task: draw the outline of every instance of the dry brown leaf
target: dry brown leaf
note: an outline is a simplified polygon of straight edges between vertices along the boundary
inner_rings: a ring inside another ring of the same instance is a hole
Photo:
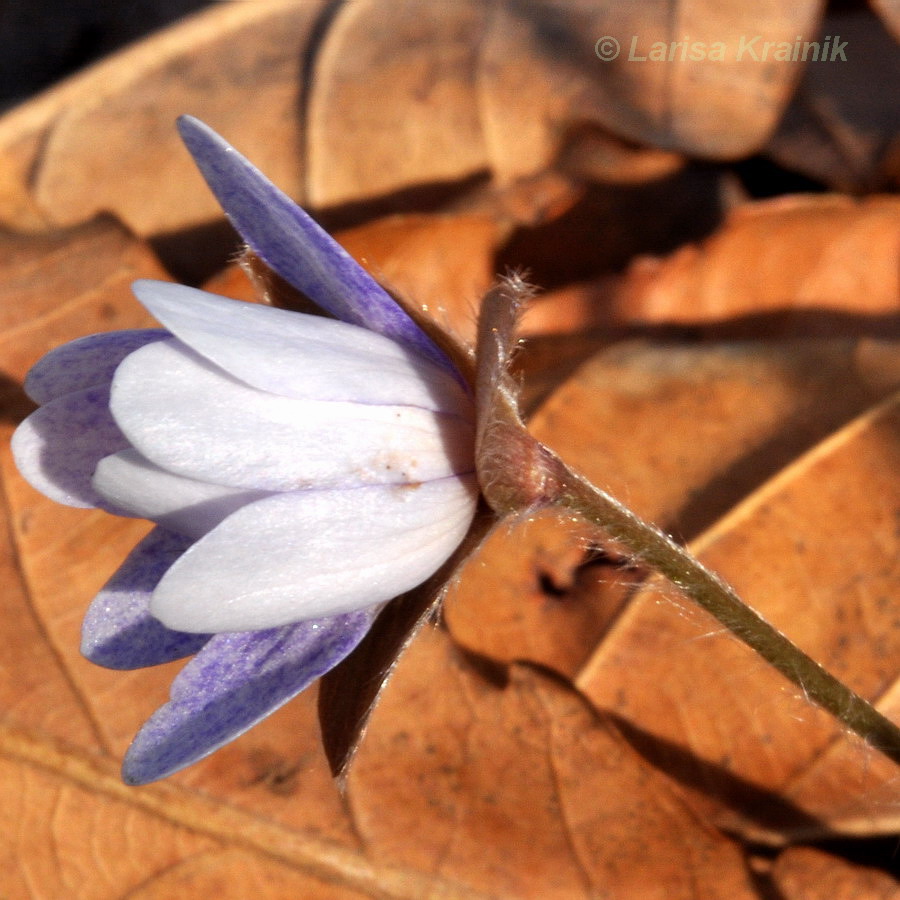
[[[40,238],[31,238],[0,234],[0,254],[3,260],[3,278],[0,282],[0,370],[6,377],[19,382],[36,359],[73,335],[127,328],[146,327],[152,320],[138,304],[119,302],[130,296],[130,283],[137,278],[163,278],[166,274],[153,253],[144,245],[135,242],[122,227],[111,220],[100,220],[73,231]]]
[[[372,0],[332,6],[321,0],[273,0],[265,4],[219,4],[106,60],[5,117],[0,126],[0,220],[12,228],[37,230],[80,223],[103,211],[113,212],[138,234],[177,231],[214,217],[216,208],[177,142],[171,122],[184,111],[201,117],[223,133],[290,194],[318,207],[352,204],[418,188],[461,188],[491,172],[501,184],[541,174],[555,166],[589,180],[655,179],[683,164],[678,151],[714,158],[733,158],[761,146],[780,118],[803,66],[737,55],[743,38],[789,42],[814,32],[821,13],[821,0],[785,6],[772,0],[762,5],[685,0],[674,6],[657,0],[631,4],[505,0],[489,9],[473,0],[444,4],[394,3]],[[685,38],[726,47],[723,62],[681,60],[663,63],[628,60],[634,38],[638,56],[654,42],[683,42]],[[602,62],[594,46],[606,34],[620,41],[623,52],[615,62]],[[111,158],[129,179],[105,178]]]
[[[308,190],[311,203],[319,207],[359,201],[423,183],[460,180],[487,168],[488,159],[483,140],[475,87],[479,49],[491,15],[488,6],[470,1],[424,4],[411,0],[394,0],[389,9],[379,0],[364,0],[346,5],[336,14],[317,54],[308,110],[309,146]]]
[[[7,718],[0,730],[0,857],[3,863],[2,896],[12,898],[41,897],[102,898],[109,897],[168,898],[179,896],[242,898],[274,898],[312,896],[340,900],[373,896],[347,886],[339,875],[347,864],[321,841],[315,853],[276,831],[259,828],[260,820],[235,818],[228,810],[165,790],[133,791],[116,782],[116,774],[95,759],[84,757],[70,746],[62,750],[44,735],[39,737],[16,730]],[[306,856],[319,857],[325,881],[303,873],[296,864]],[[377,881],[364,872],[359,880]]]
[[[345,7],[325,36],[310,100],[310,197],[315,205],[326,206],[379,196],[430,181],[457,180],[490,168],[503,183],[542,171],[568,152],[569,131],[575,144],[582,146],[584,125],[652,145],[718,158],[738,156],[760,147],[778,120],[802,68],[768,60],[736,59],[742,37],[759,35],[759,41],[794,41],[798,33],[812,34],[820,14],[821,3],[747,5],[686,0],[674,5],[657,0],[628,4],[578,2],[501,2],[490,10],[474,1],[424,7],[412,2],[394,4],[387,20],[381,0],[367,0]],[[659,63],[629,59],[633,37],[639,42],[634,56],[646,55],[653,42],[683,41],[686,34],[692,41],[721,42],[728,48],[724,61]],[[617,39],[622,50],[615,62],[602,61],[595,46],[605,35]],[[363,138],[358,149],[348,144],[348,130]],[[589,170],[596,174],[601,157],[594,153]],[[617,171],[618,153],[608,169]]]
[[[641,576],[637,570],[619,571],[614,561],[602,557],[593,561],[588,552],[594,533],[579,520],[562,518],[556,512],[537,512],[520,521],[501,527],[491,535],[477,556],[466,567],[464,579],[449,592],[443,608],[444,619],[456,643],[472,652],[501,663],[522,660],[540,664],[568,677],[578,672],[619,612],[632,583]]]
[[[299,164],[303,139],[297,109],[304,57],[310,34],[325,5],[324,0],[269,0],[265,3],[221,3],[108,58],[3,117],[0,125],[0,220],[7,228],[37,230],[80,223],[104,211],[116,213],[133,231],[143,235],[189,227],[220,215],[219,208],[197,173],[174,128],[175,118],[186,113],[198,116],[228,136],[287,192],[302,195]]]
[[[781,854],[775,864],[773,872],[773,879],[784,900],[898,900],[900,896],[900,882],[883,872],[852,864],[821,851],[809,848],[791,848]]]
[[[313,897],[319,900],[363,900],[372,894],[329,884],[322,880],[310,877],[274,860],[264,859],[243,850],[230,849],[194,856],[162,872],[130,893],[128,897],[137,900],[171,900],[176,897],[213,898],[220,900],[246,900],[251,897],[279,899]]]
[[[464,885],[484,895],[524,898],[586,897],[747,898],[754,897],[740,852],[728,840],[711,832],[692,815],[664,778],[651,771],[618,734],[594,715],[572,690],[529,669],[514,669],[506,686],[497,686],[460,658],[441,631],[425,632],[402,660],[384,702],[378,709],[349,781],[349,800],[358,830],[373,857]]]
[[[764,141],[781,114],[802,68],[740,54],[741,40],[759,35],[759,42],[795,41],[796,35],[814,33],[823,6],[814,0],[789,5],[773,2],[751,6],[735,2],[715,3],[693,0],[671,3],[658,0],[627,4],[608,2],[532,2],[502,4],[484,50],[484,77],[481,100],[492,159],[502,177],[514,177],[548,163],[559,150],[559,135],[569,124],[595,123],[629,140],[712,158],[730,158],[750,153]],[[722,60],[691,60],[686,43],[702,42],[709,52],[717,41],[725,46]],[[662,42],[673,61],[655,62],[650,58],[652,44]],[[617,41],[616,58],[607,61],[608,46],[599,44],[606,37]]]
[[[819,197],[797,196],[753,204],[734,211],[721,230],[698,246],[687,246],[663,260],[638,260],[608,298],[607,316],[649,322],[697,322],[796,311],[892,316],[900,310],[900,200],[893,197],[876,197],[860,201],[837,195]]]
[[[895,831],[900,787],[894,768],[871,765],[865,749],[857,744],[855,770],[868,785],[862,792],[824,789],[827,770],[802,794],[789,790],[781,803],[771,801],[844,738],[835,722],[809,704],[782,676],[760,664],[707,614],[684,614],[678,604],[659,603],[659,586],[649,586],[633,599],[575,681],[599,708],[611,710],[635,728],[656,760],[675,767],[702,809],[725,803],[717,817],[733,829],[747,826],[808,833],[817,829]],[[893,706],[897,669],[895,516],[897,512],[898,402],[896,398],[870,411],[809,452],[753,494],[691,545],[700,558],[729,581],[749,604],[862,695],[885,704],[884,714],[896,718],[899,710]],[[893,807],[870,803],[874,792],[895,797]],[[879,783],[887,768],[889,783]]]
[[[111,802],[109,798],[84,789],[62,776],[3,757],[0,761],[0,826],[3,836],[0,853],[3,864],[3,894],[8,897],[57,897],[86,898],[113,897],[153,882],[155,877],[180,864],[216,849],[216,842],[124,803]]]

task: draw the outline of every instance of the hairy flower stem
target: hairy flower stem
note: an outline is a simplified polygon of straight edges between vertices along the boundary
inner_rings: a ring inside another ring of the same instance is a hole
[[[515,348],[517,317],[531,290],[518,276],[511,274],[484,296],[478,330],[476,397],[478,407],[476,454],[479,479],[484,497],[499,516],[549,506],[566,508],[577,514],[623,545],[635,558],[666,577],[688,597],[712,614],[723,626],[794,683],[810,699],[891,760],[900,765],[900,729],[790,641],[737,596],[734,591],[683,548],[572,470],[528,433],[518,412],[517,386],[509,374],[509,364]]]
[[[639,560],[665,576],[687,596],[709,612],[735,636],[761,656],[802,690],[805,696],[831,714],[844,725],[894,762],[900,765],[900,729],[872,706],[800,649],[739,598],[732,589],[683,548],[661,532],[644,522],[611,496],[600,490],[558,461],[554,475],[560,481],[559,494],[554,502],[577,513],[626,547]]]

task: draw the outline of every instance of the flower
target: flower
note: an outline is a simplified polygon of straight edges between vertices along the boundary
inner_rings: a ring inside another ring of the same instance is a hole
[[[335,319],[230,300],[177,284],[136,282],[135,296],[165,328],[88,336],[52,351],[32,368],[24,387],[41,407],[18,427],[12,444],[18,468],[34,487],[60,503],[150,519],[157,523],[93,601],[84,620],[82,651],[90,660],[115,669],[143,667],[196,654],[173,681],[170,700],[140,730],[126,756],[122,775],[130,784],[153,781],[196,761],[239,735],[344,659],[361,642],[384,603],[423,582],[451,556],[470,528],[478,497],[473,459],[474,417],[471,391],[449,359],[396,302],[298,207],[205,125],[188,117],[179,123],[185,141],[210,186],[253,253]]]

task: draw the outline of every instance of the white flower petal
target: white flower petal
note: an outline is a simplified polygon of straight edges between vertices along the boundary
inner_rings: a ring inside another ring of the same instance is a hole
[[[478,494],[474,476],[444,479],[419,485],[366,487],[350,490],[296,492],[274,495],[240,509],[192,547],[167,571],[151,597],[151,612],[168,627],[179,631],[214,632],[264,629],[313,618],[341,613],[386,601],[420,584],[450,556],[463,538],[473,518]]]
[[[173,339],[153,344],[134,352],[118,368],[112,385],[111,408],[115,420],[136,450],[156,465],[187,477],[223,485],[264,490],[288,490],[383,483],[419,482],[472,470],[472,426],[460,418],[413,407],[383,406],[284,398],[257,390],[235,380]]]
[[[234,489],[178,476],[154,465],[145,459],[135,450],[129,449],[102,459],[97,466],[93,481],[93,488],[121,512],[154,521],[168,530],[194,538],[201,537],[242,506],[270,494],[263,491]]]
[[[445,369],[380,334],[336,320],[223,298],[200,290],[165,282],[137,281],[132,288],[142,304],[180,340],[236,378],[252,386],[282,396],[304,399],[353,401],[370,404],[403,404],[471,416],[471,402],[455,378]]]

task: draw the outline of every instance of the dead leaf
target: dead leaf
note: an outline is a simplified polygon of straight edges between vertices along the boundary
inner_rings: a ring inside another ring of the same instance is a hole
[[[92,67],[9,115],[0,126],[0,220],[12,228],[36,230],[81,223],[102,211],[113,212],[138,234],[180,231],[214,217],[215,206],[178,143],[170,123],[184,111],[199,116],[221,131],[287,192],[316,207],[333,207],[440,186],[456,192],[491,172],[502,185],[539,175],[556,166],[590,179],[654,178],[681,165],[680,152],[716,159],[737,157],[760,148],[779,120],[803,67],[740,51],[744,39],[787,43],[814,32],[822,10],[819,0],[785,8],[771,1],[763,7],[681,0],[674,12],[658,0],[633,5],[505,0],[489,10],[472,0],[438,5],[391,4],[389,17],[381,0],[339,5],[275,0],[265,4],[219,4]],[[606,62],[598,56],[597,45],[605,35],[620,42],[619,58]],[[704,57],[720,42],[723,60],[690,59],[686,41],[704,44]],[[671,62],[639,61],[654,43],[665,43]],[[131,176],[125,181],[103,177],[110,159]],[[658,149],[634,148],[637,141]]]
[[[501,663],[523,660],[543,665],[561,674],[572,675],[580,669],[620,611],[631,585],[645,574],[636,569],[620,569],[615,558],[592,557],[590,550],[595,533],[576,519],[561,518],[557,512],[547,511],[498,528],[465,570],[461,583],[449,592],[443,608],[443,617],[456,643],[472,652]]]
[[[145,817],[166,823],[159,831],[163,839],[187,831],[188,835],[208,840],[199,844],[200,851],[222,848],[221,866],[228,866],[235,855],[229,851],[248,851],[255,861],[254,869],[271,873],[274,888],[288,880],[307,885],[311,881],[330,898],[365,896],[415,900],[428,891],[436,898],[456,896],[440,878],[422,878],[416,871],[372,863],[361,855],[313,829],[298,830],[279,824],[264,814],[242,811],[238,806],[166,782],[135,789],[122,784],[116,767],[108,761],[70,745],[54,741],[51,736],[20,729],[7,720],[0,728],[0,758],[25,769],[18,785],[12,778],[11,792],[33,775],[50,783],[48,802],[40,812],[41,828],[33,845],[28,834],[22,835],[22,847],[34,851],[39,865],[51,860],[55,844],[68,842],[77,852],[62,854],[41,872],[42,880],[52,885],[66,879],[90,890],[93,880],[84,876],[98,867],[112,870],[113,859],[106,861],[99,829],[104,827],[99,811],[108,806],[117,814],[121,807],[123,827],[114,832],[134,844],[154,834],[137,826],[138,839],[132,839],[128,825]],[[60,843],[57,824],[58,797],[68,799],[75,792],[77,830]],[[181,871],[189,877],[210,871],[193,856]],[[166,870],[150,863],[146,887],[152,891],[157,874],[165,885]],[[20,838],[14,829],[4,830],[4,837]],[[21,867],[13,849],[11,856],[3,844],[0,848]],[[159,842],[151,841],[147,849],[153,854]],[[138,864],[139,855],[134,853],[128,865]],[[181,864],[170,852],[171,864]],[[284,867],[295,870],[291,879]]]
[[[322,880],[310,877],[274,860],[264,860],[246,851],[230,849],[222,851],[195,855],[163,871],[147,883],[141,885],[129,895],[137,900],[170,900],[174,897],[217,898],[221,900],[245,900],[249,897],[260,898],[291,898],[314,897],[323,900],[362,900],[372,894],[329,884]]]
[[[20,382],[28,369],[38,358],[73,335],[127,328],[146,327],[152,320],[135,301],[122,303],[130,294],[130,283],[138,278],[164,278],[167,274],[147,246],[134,241],[122,227],[111,220],[101,220],[75,230],[41,238],[0,235],[0,251],[4,260],[3,279],[0,283],[0,365],[5,376]]]
[[[488,159],[481,132],[475,83],[480,45],[490,17],[488,7],[469,1],[423,5],[412,0],[391,3],[390,12],[380,0],[364,0],[343,7],[333,20],[315,62],[315,75],[309,99],[309,197],[313,206],[324,207],[367,199],[424,183],[457,181],[487,169]]]
[[[892,809],[870,805],[870,794],[824,793],[820,782],[814,809],[806,807],[798,793],[786,793],[794,808],[765,803],[759,798],[777,796],[844,736],[834,721],[810,705],[779,673],[762,666],[709,616],[659,601],[658,587],[649,586],[631,601],[575,682],[596,705],[620,716],[639,733],[647,751],[662,764],[675,765],[702,809],[724,804],[716,816],[731,829],[744,826],[808,833],[819,827],[840,831],[850,813],[854,831],[862,818],[870,832],[896,830],[896,801]],[[897,677],[894,524],[899,501],[896,493],[898,401],[893,399],[870,411],[803,456],[743,502],[690,545],[703,562],[724,576],[745,600],[808,653],[872,702],[886,700]],[[867,772],[866,749],[857,746],[856,771]],[[900,789],[892,766],[888,789]],[[896,718],[899,710],[888,705],[884,714]]]
[[[60,775],[4,758],[0,760],[0,823],[4,837],[0,851],[4,866],[3,891],[7,897],[62,897],[83,898],[120,895],[125,891],[146,886],[154,877],[216,848],[216,842],[133,807],[81,788]]]
[[[198,224],[221,215],[217,205],[181,145],[173,123],[178,116],[189,112],[231,137],[250,158],[287,192],[302,195],[299,165],[303,138],[296,112],[306,47],[325,2],[270,0],[266,3],[220,3],[99,63],[6,115],[0,122],[0,221],[13,230],[42,230],[85,222],[100,212],[112,212],[138,234],[173,231]]]
[[[741,41],[759,35],[758,43],[788,41],[815,30],[822,8],[815,0],[786,7],[776,2],[750,8],[738,3],[714,4],[693,0],[672,4],[651,0],[632,4],[584,2],[531,2],[502,4],[484,50],[484,82],[482,89],[485,125],[494,164],[502,178],[513,178],[548,164],[559,149],[559,135],[573,124],[593,123],[629,140],[689,154],[720,159],[745,155],[763,143],[779,117],[802,70],[741,51]],[[651,59],[653,44],[664,45],[665,62]],[[689,44],[703,43],[702,60],[692,59]],[[709,60],[718,42],[723,46],[721,60]]]
[[[686,246],[665,260],[637,260],[622,283],[615,286],[605,313],[612,318],[650,322],[699,322],[788,311],[841,312],[872,316],[896,315],[900,306],[900,201],[892,197],[875,197],[860,201],[837,195],[817,197],[797,196],[749,205],[736,210],[718,233],[698,246]]]
[[[469,896],[466,889],[501,897],[586,897],[746,898],[754,897],[741,856],[735,846],[697,821],[662,777],[652,771],[609,726],[595,716],[572,690],[527,668],[514,669],[505,687],[487,680],[455,653],[444,634],[425,631],[400,663],[390,690],[376,713],[349,780],[349,799],[357,827],[369,851],[377,858],[460,884],[460,897]],[[426,686],[441,684],[439,698]]]
[[[790,848],[781,854],[775,864],[773,874],[775,883],[785,900],[877,900],[897,900],[900,896],[900,882],[883,872],[852,864],[823,852],[810,848]]]
[[[671,150],[640,146],[595,128],[572,129],[555,163],[561,171],[590,182],[620,184],[637,184],[649,181],[655,181],[673,175],[685,165],[685,156]]]

